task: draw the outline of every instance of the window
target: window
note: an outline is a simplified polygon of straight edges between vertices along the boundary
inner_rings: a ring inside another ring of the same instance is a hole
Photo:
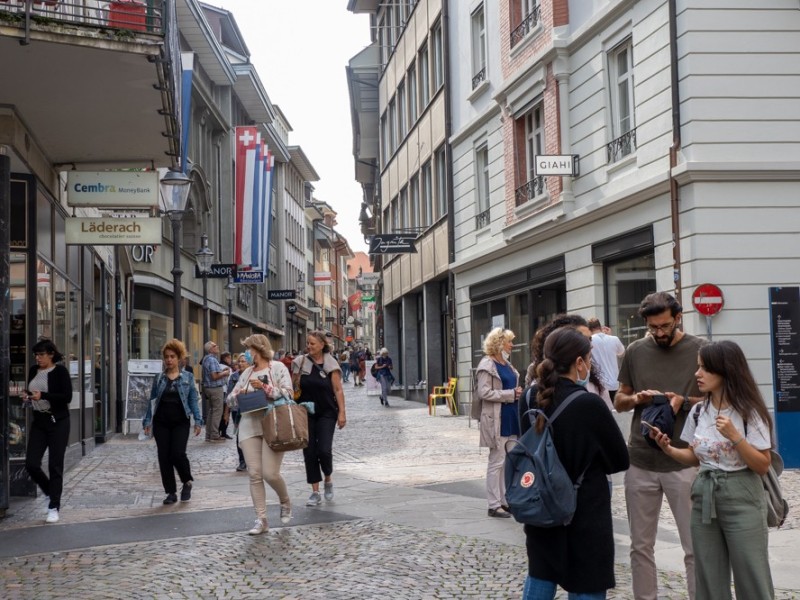
[[[485,25],[484,6],[480,5],[472,15],[471,20],[472,44],[472,89],[474,89],[486,79],[486,36]]]
[[[425,227],[431,226],[434,220],[433,211],[432,188],[432,177],[431,162],[427,161],[423,166],[421,170],[421,183],[420,188],[423,225]]]
[[[389,151],[390,155],[393,154],[397,147],[397,118],[395,97],[389,102],[388,115],[389,143]]]
[[[444,82],[443,40],[442,27],[440,20],[434,26],[432,30],[431,37],[433,48],[433,90],[437,92]]]
[[[390,156],[389,143],[389,136],[387,115],[385,111],[381,118],[381,162],[382,166],[386,165],[388,161],[388,157]]]
[[[389,33],[386,24],[386,19],[385,15],[381,15],[378,22],[378,35],[381,58],[381,63],[384,67],[388,63],[388,59],[391,52],[389,40]]]
[[[512,29],[510,35],[510,46],[512,48],[522,40],[538,25],[541,15],[541,8],[536,0],[512,0],[511,11],[511,17]]]
[[[418,173],[411,178],[409,185],[409,228],[417,228],[421,226],[420,212],[419,179]]]
[[[412,63],[408,70],[406,79],[408,88],[407,92],[408,102],[408,111],[409,127],[412,127],[416,120],[418,115],[417,92],[417,84],[416,65],[412,61]]]
[[[632,49],[632,42],[630,38],[610,51],[608,59],[611,90],[612,135],[614,139],[608,146],[608,162],[614,162],[631,153],[635,148],[634,91],[634,83]]]
[[[391,219],[391,232],[396,232],[401,226],[400,221],[399,206],[399,202],[396,196],[391,203],[391,210],[392,214]]]
[[[654,255],[652,251],[642,255],[604,264],[608,313],[607,323],[626,346],[637,339],[644,337],[646,329],[642,320],[638,315],[638,309],[641,299],[647,295],[657,290],[656,284]]]
[[[530,181],[534,179],[534,164],[535,156],[543,154],[544,146],[544,110],[542,105],[538,105],[524,116],[525,122],[525,141],[527,176],[527,180]]]
[[[516,175],[519,187],[515,190],[515,201],[518,206],[544,193],[546,191],[544,177],[534,175],[535,156],[544,153],[545,146],[544,133],[544,110],[543,105],[539,104],[515,121],[515,145],[519,158]]]
[[[402,80],[398,86],[396,96],[397,100],[398,120],[398,128],[399,132],[398,143],[404,139],[407,132],[408,119],[407,118],[407,112],[406,93],[405,82]]]
[[[476,150],[475,170],[476,168],[476,229],[479,229],[489,224],[490,218],[489,207],[489,174],[488,145],[484,143]]]
[[[407,187],[402,189],[400,193],[399,206],[399,229],[404,230],[409,227],[409,221],[408,214],[409,216],[408,203],[408,191]]]
[[[436,218],[438,219],[447,214],[447,197],[446,164],[445,147],[443,144],[435,153],[435,160],[437,195],[437,209]]]
[[[386,10],[386,26],[388,46],[388,54],[390,57],[394,49],[396,39],[395,34],[394,15],[394,11],[390,5]]]
[[[419,80],[420,100],[419,105],[421,110],[424,110],[427,106],[430,99],[429,58],[428,43],[426,39],[419,52],[418,58],[419,72]]]

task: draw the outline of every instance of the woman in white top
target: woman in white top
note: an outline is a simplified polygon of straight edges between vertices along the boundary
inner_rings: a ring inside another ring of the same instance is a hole
[[[292,519],[291,503],[287,486],[280,472],[283,453],[272,451],[264,440],[261,422],[264,412],[259,410],[241,415],[238,434],[239,444],[243,452],[250,480],[250,491],[257,517],[254,527],[247,532],[251,535],[258,535],[268,530],[265,482],[277,493],[281,507],[280,512],[281,523],[286,524]],[[261,334],[253,334],[241,342],[252,354],[253,365],[242,372],[237,383],[228,396],[228,401],[232,410],[236,410],[238,394],[262,390],[271,398],[293,397],[293,388],[290,374],[285,365],[278,361],[273,361],[273,352],[268,338]]]
[[[678,449],[670,445],[670,438],[656,429],[650,433],[665,453],[681,463],[701,467],[692,486],[691,530],[695,556],[696,600],[726,600],[731,598],[730,575],[732,570],[737,599],[764,600],[773,598],[774,594],[768,558],[766,508],[761,475],[766,473],[771,462],[772,421],[740,347],[730,340],[707,344],[699,349],[697,377],[698,388],[706,395],[706,400],[692,408],[680,438],[690,444],[690,448]]]

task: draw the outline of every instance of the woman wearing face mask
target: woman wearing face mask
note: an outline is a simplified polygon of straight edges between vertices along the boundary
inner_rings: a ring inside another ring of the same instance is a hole
[[[599,396],[586,390],[591,368],[591,341],[574,327],[562,327],[549,334],[544,341],[543,354],[536,371],[537,389],[535,405],[549,416],[573,393],[579,392],[552,425],[553,443],[563,466],[574,483],[583,473],[583,479],[577,494],[577,507],[570,525],[545,528],[524,526],[529,567],[522,600],[552,600],[559,585],[572,597],[590,600],[606,598],[606,590],[615,586],[614,565],[614,542],[609,488],[606,475],[628,469],[629,461],[626,443],[612,415]],[[546,425],[541,417],[535,424],[538,432]]]
[[[506,453],[505,446],[507,440],[517,438],[519,434],[519,422],[517,416],[517,403],[523,389],[518,385],[519,373],[508,360],[513,348],[514,332],[497,327],[486,336],[483,347],[485,355],[477,367],[477,390],[472,409],[475,418],[479,418],[480,446],[489,448],[486,482],[487,490],[488,512],[489,517],[507,518],[511,516],[506,507],[503,467]]]
[[[228,395],[232,392],[238,382],[241,375],[252,363],[252,356],[249,350],[239,355],[235,364],[236,368],[229,377],[225,393],[227,406],[231,406],[227,399]],[[231,409],[231,415],[235,426],[236,442],[236,446],[239,462],[236,471],[241,473],[247,469],[243,453],[239,444],[239,427],[241,416],[238,410]]]

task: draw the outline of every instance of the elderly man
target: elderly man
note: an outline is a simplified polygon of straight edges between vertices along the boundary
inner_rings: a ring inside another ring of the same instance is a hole
[[[202,361],[202,373],[203,391],[208,412],[206,423],[206,442],[224,442],[225,438],[220,435],[218,426],[223,415],[224,397],[224,388],[231,369],[222,365],[219,360],[219,347],[215,342],[209,341],[204,345],[205,355]]]

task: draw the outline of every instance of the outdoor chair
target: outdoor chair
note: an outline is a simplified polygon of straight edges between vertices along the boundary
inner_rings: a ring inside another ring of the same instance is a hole
[[[428,399],[429,415],[436,415],[436,406],[439,399],[444,399],[445,403],[448,407],[452,415],[456,416],[459,414],[457,404],[455,399],[455,395],[457,383],[457,378],[450,378],[447,384],[440,386],[434,386],[433,390]]]

